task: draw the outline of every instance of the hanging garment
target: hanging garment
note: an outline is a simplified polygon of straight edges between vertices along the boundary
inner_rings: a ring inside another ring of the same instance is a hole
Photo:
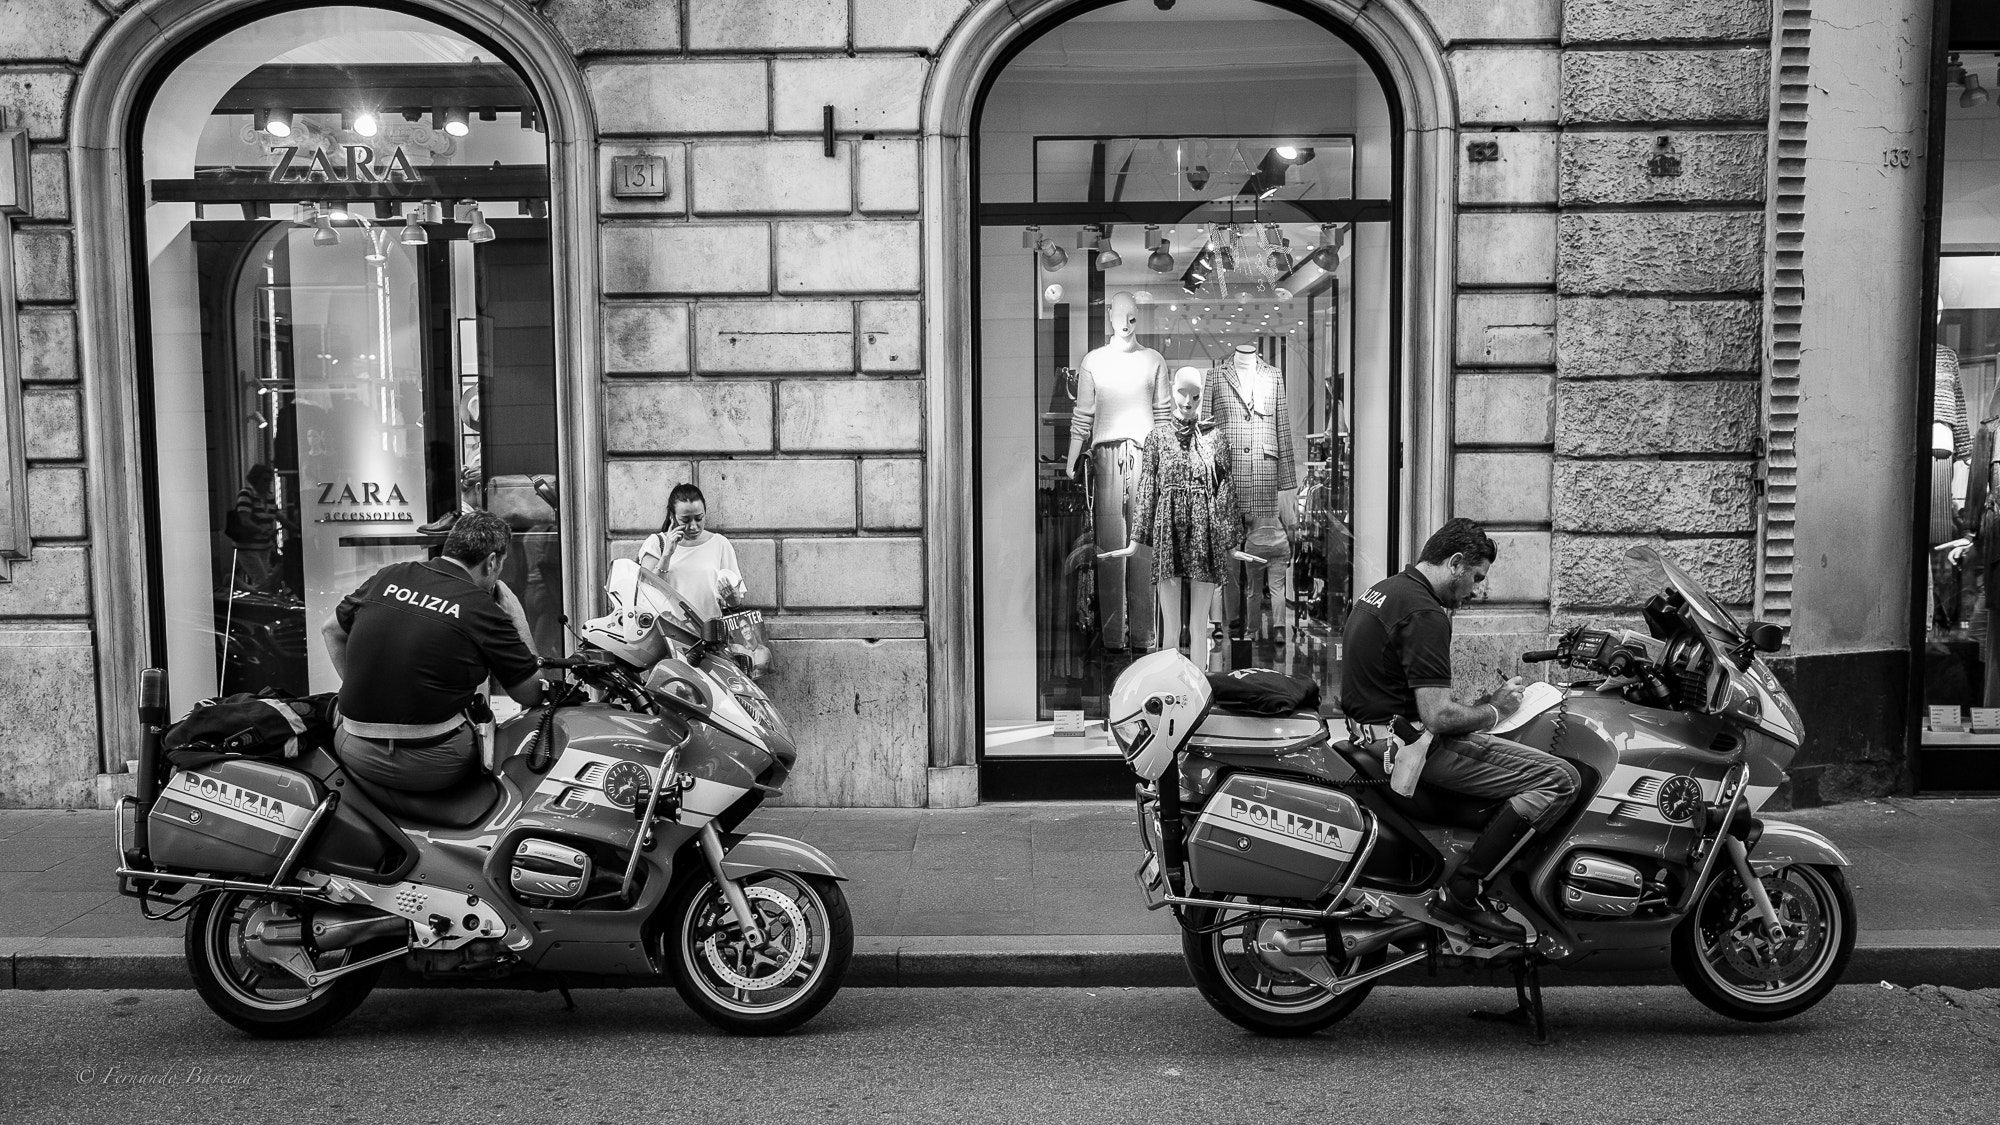
[[[1152,548],[1154,582],[1182,579],[1219,584],[1232,561],[1231,552],[1240,544],[1243,530],[1229,477],[1230,462],[1216,437],[1193,422],[1156,425],[1144,442],[1137,498],[1133,511],[1133,541]]]
[[[1214,427],[1228,453],[1237,506],[1251,524],[1279,523],[1278,492],[1297,489],[1295,458],[1283,378],[1277,368],[1259,359],[1251,372],[1242,372],[1229,360],[1205,373],[1202,406],[1202,424]]]

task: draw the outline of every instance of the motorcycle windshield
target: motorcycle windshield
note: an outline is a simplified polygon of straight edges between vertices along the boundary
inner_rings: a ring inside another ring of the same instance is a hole
[[[1648,566],[1658,566],[1668,583],[1682,596],[1694,615],[1713,639],[1730,648],[1744,637],[1743,629],[1720,605],[1715,602],[1695,580],[1677,565],[1650,546],[1636,546],[1627,551],[1627,557]]]

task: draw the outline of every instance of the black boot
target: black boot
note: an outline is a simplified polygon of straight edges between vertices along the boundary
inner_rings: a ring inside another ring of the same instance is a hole
[[[1526,936],[1523,928],[1485,905],[1480,898],[1480,892],[1517,841],[1533,827],[1508,803],[1490,822],[1429,906],[1433,917],[1462,924],[1477,933],[1497,940],[1518,942]]]

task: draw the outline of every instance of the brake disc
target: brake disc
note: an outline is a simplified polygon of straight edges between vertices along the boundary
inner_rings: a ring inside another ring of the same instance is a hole
[[[806,956],[810,937],[803,912],[791,898],[770,887],[752,886],[744,888],[745,896],[770,939],[762,949],[749,949],[741,939],[740,930],[729,931],[719,927],[700,944],[710,970],[736,988],[754,992],[774,988],[791,979]],[[781,918],[789,932],[789,947],[782,950],[780,957],[771,957],[767,951],[781,940],[779,927],[770,923]],[[748,962],[749,973],[730,963],[726,953]],[[729,908],[724,903],[719,912],[726,917]]]
[[[1724,959],[1732,969],[1750,979],[1767,982],[1787,980],[1803,971],[1817,955],[1822,937],[1823,914],[1817,902],[1787,879],[1771,876],[1761,879],[1776,915],[1784,927],[1784,937],[1774,941],[1769,937],[1748,895],[1743,895],[1739,912],[1721,944]]]

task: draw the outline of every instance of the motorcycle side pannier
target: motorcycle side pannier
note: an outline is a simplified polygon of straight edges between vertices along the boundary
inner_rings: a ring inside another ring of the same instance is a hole
[[[1188,859],[1191,882],[1202,893],[1313,899],[1327,893],[1347,872],[1366,832],[1367,821],[1356,803],[1343,792],[1319,786],[1238,772],[1229,776],[1214,792],[1200,814],[1189,840]]]
[[[177,770],[148,815],[149,855],[156,868],[269,878],[298,838],[324,793],[318,781],[293,769],[251,759],[224,759],[196,769]]]

